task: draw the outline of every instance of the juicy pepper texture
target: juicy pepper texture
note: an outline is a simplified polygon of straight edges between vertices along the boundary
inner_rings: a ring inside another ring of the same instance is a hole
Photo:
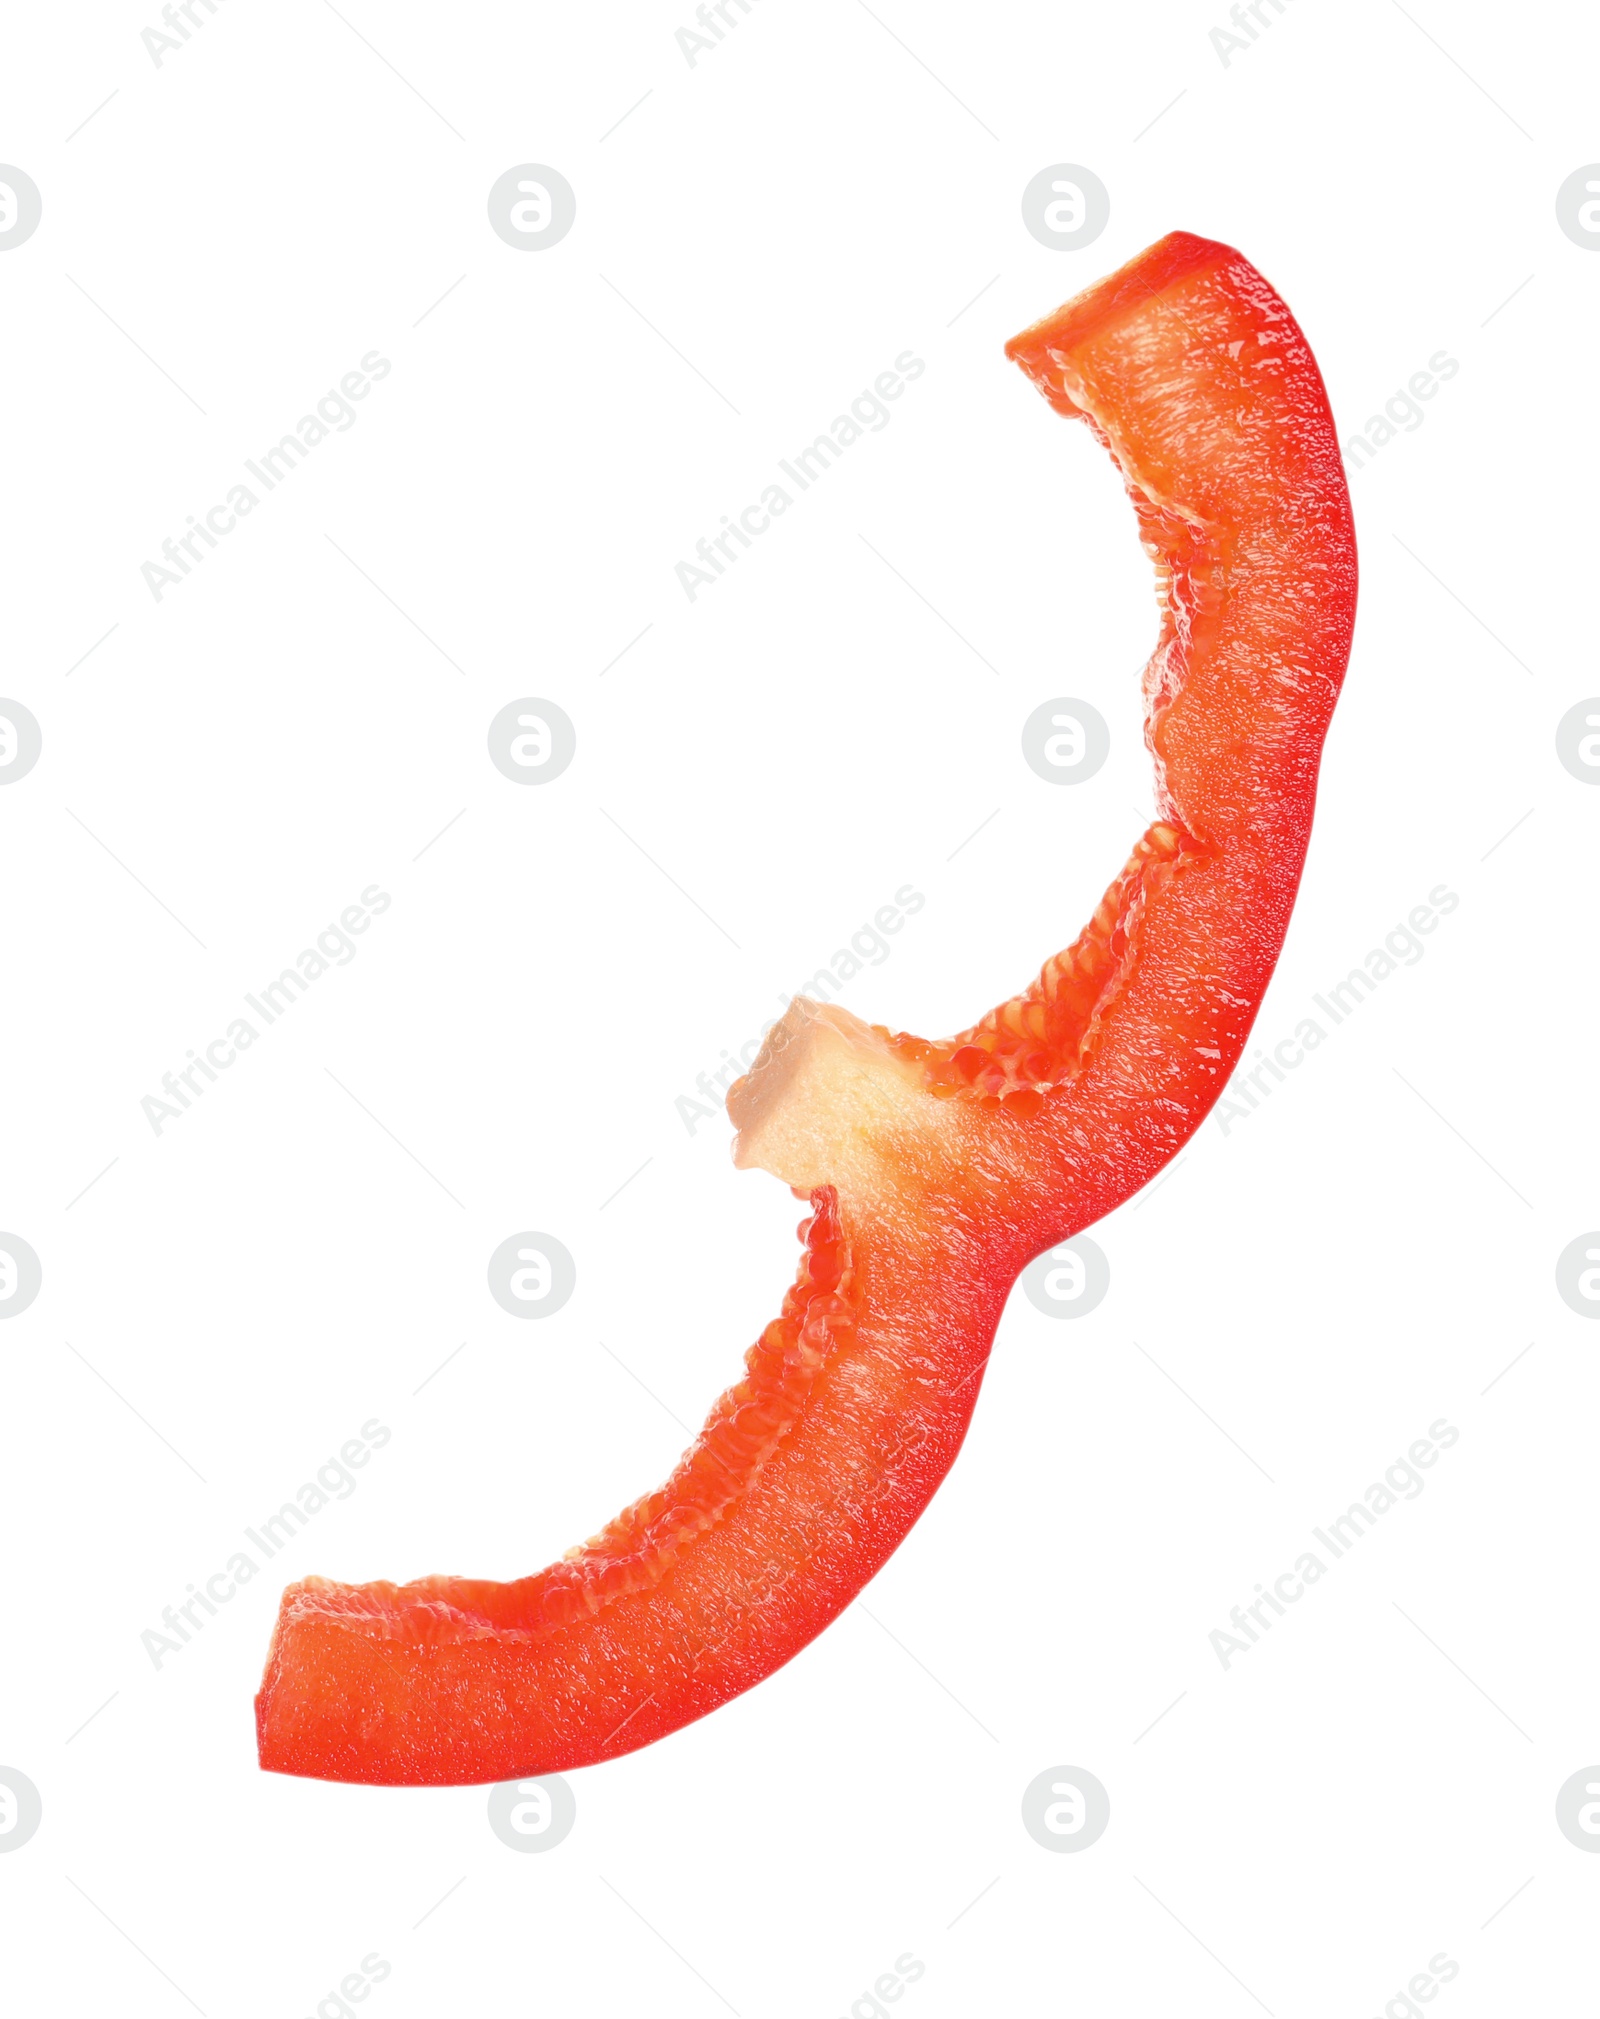
[[[1120,466],[1158,580],[1162,630],[1143,677],[1158,813],[1083,932],[1026,989],[953,1038],[931,1043],[798,999],[729,1096],[737,1163],[769,1170],[810,1201],[796,1283],[670,1479],[557,1564],[509,1584],[445,1576],[351,1587],[311,1577],[286,1591],[256,1705],[261,1765],[280,1772],[359,1782],[453,1784],[497,1781],[575,1768],[634,1750],[711,1711],[787,1662],[852,1600],[906,1535],[960,1450],[1009,1286],[1029,1260],[1113,1210],[1165,1166],[1202,1121],[1239,1058],[1286,932],[1309,837],[1322,744],[1348,659],[1358,581],[1353,521],[1324,386],[1309,346],[1282,299],[1230,247],[1176,232],[1006,346],[1058,413],[1085,421]]]

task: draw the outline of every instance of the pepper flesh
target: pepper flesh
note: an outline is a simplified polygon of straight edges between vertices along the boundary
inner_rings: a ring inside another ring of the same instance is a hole
[[[1009,1286],[1029,1259],[1093,1223],[1149,1181],[1195,1131],[1239,1058],[1285,934],[1309,838],[1321,746],[1348,657],[1356,594],[1356,553],[1346,485],[1320,372],[1294,318],[1262,276],[1232,248],[1176,232],[1006,347],[1060,414],[1084,418],[1121,467],[1160,586],[1162,632],[1143,679],[1159,814],[1084,931],[1025,991],[952,1040],[931,1044],[798,1000],[729,1097],[738,1161],[779,1175],[812,1203],[797,1283],[670,1480],[557,1565],[511,1584],[447,1577],[350,1587],[311,1577],[286,1591],[256,1708],[261,1765],[282,1772],[359,1782],[467,1784],[566,1770],[631,1751],[706,1713],[786,1663],[852,1600],[905,1536],[960,1449]]]

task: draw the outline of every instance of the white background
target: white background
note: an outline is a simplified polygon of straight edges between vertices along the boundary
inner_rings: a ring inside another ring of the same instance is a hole
[[[1556,1788],[1600,1754],[1593,1609],[1598,1331],[1556,1297],[1555,1255],[1593,1225],[1594,792],[1556,764],[1555,722],[1600,685],[1593,658],[1594,258],[1556,228],[1556,187],[1595,156],[1596,29],[1583,13],[1296,0],[1225,66],[1208,38],[1222,8],[761,1],[690,67],[671,5],[441,8],[224,0],[157,68],[134,4],[19,9],[8,25],[0,152],[43,190],[42,228],[1,262],[6,692],[40,719],[44,757],[1,797],[8,962],[1,1223],[43,1257],[43,1293],[0,1331],[0,1757],[42,1790],[43,1827],[0,1867],[0,1974],[21,2011],[303,2018],[372,1951],[393,1966],[362,2009],[380,2019],[455,2010],[839,2019],[908,1951],[926,1966],[893,2009],[915,2019],[989,2011],[1376,2016],[1441,1951],[1460,1965],[1433,2012],[1586,2010],[1599,1865],[1556,1830]],[[367,1790],[261,1775],[250,1706],[286,1579],[529,1572],[662,1477],[791,1278],[797,1206],[772,1180],[732,1171],[722,1117],[689,1133],[674,1106],[906,882],[927,904],[844,997],[863,1016],[934,1035],[964,1025],[1073,937],[1152,810],[1136,678],[1155,631],[1148,573],[1115,472],[1002,358],[1004,339],[1174,226],[1236,243],[1282,291],[1312,340],[1346,439],[1441,348],[1461,370],[1352,481],[1364,569],[1357,638],[1299,906],[1259,1030],[1275,1041],[1440,882],[1461,899],[1425,947],[1247,1120],[1206,1124],[1171,1175],[1097,1229],[1113,1284],[1093,1314],[1063,1324],[1013,1297],[962,1460],[864,1602],[758,1690],[655,1748],[575,1777],[577,1827],[550,1853],[518,1857],[488,1831],[483,1790]],[[1291,1615],[1225,1673],[1206,1638],[1441,1416],[1460,1442]],[[157,1672],[139,1638],[371,1417],[394,1434],[340,1501]],[[394,901],[339,967],[159,1137],[139,1104],[373,881]],[[906,348],[927,372],[726,578],[688,602],[673,570]],[[394,366],[338,433],[158,604],[139,571],[374,347]],[[555,1233],[577,1257],[577,1294],[541,1325],[505,1316],[484,1288],[488,1252],[523,1227]],[[1113,728],[1107,767],[1065,790],[1023,767],[1021,721],[1056,694],[1092,700]],[[1023,184],[1059,161],[1088,164],[1111,190],[1110,227],[1083,252],[1049,251],[1022,229]],[[487,722],[519,696],[554,699],[577,724],[577,761],[534,790],[491,768]],[[1106,1783],[1111,1828],[1082,1855],[1050,1856],[1021,1827],[1022,1788],[1064,1762]],[[490,233],[488,186],[523,161],[556,166],[578,192],[571,236],[530,255]]]

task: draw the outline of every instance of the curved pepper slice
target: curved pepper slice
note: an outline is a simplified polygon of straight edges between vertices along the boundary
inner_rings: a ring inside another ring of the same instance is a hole
[[[510,1584],[449,1577],[351,1587],[309,1578],[285,1594],[257,1707],[261,1764],[280,1772],[380,1783],[482,1783],[573,1768],[635,1749],[706,1713],[788,1661],[851,1601],[905,1536],[957,1455],[1009,1286],[1029,1259],[1105,1215],[1155,1175],[1199,1125],[1239,1057],[1284,936],[1308,841],[1321,746],[1346,665],[1356,597],[1355,537],[1333,426],[1317,364],[1290,312],[1261,275],[1233,249],[1182,233],[1170,236],[1007,346],[1059,413],[1084,419],[1120,465],[1157,572],[1163,623],[1144,686],[1159,813],[1080,937],[1025,990],[952,1040],[931,1044],[798,1000],[729,1097],[738,1164],[765,1168],[811,1199],[798,1280],[672,1477],[559,1564]]]

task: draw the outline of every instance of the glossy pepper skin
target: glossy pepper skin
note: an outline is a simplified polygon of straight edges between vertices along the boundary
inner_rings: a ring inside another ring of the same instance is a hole
[[[310,1578],[286,1592],[256,1710],[262,1766],[287,1773],[381,1783],[484,1783],[574,1768],[633,1750],[705,1714],[788,1661],[851,1601],[905,1536],[959,1451],[1009,1286],[1029,1259],[1105,1215],[1154,1176],[1200,1124],[1240,1056],[1287,927],[1310,831],[1321,746],[1349,655],[1358,570],[1348,497],[1321,375],[1294,318],[1261,274],[1231,248],[1177,232],[1007,346],[1059,413],[1084,418],[1120,465],[1162,590],[1163,628],[1143,681],[1159,813],[1081,936],[1025,991],[955,1039],[931,1044],[798,1001],[729,1098],[738,1162],[771,1170],[812,1201],[798,1281],[672,1478],[564,1561],[513,1584],[445,1577],[351,1588]]]

